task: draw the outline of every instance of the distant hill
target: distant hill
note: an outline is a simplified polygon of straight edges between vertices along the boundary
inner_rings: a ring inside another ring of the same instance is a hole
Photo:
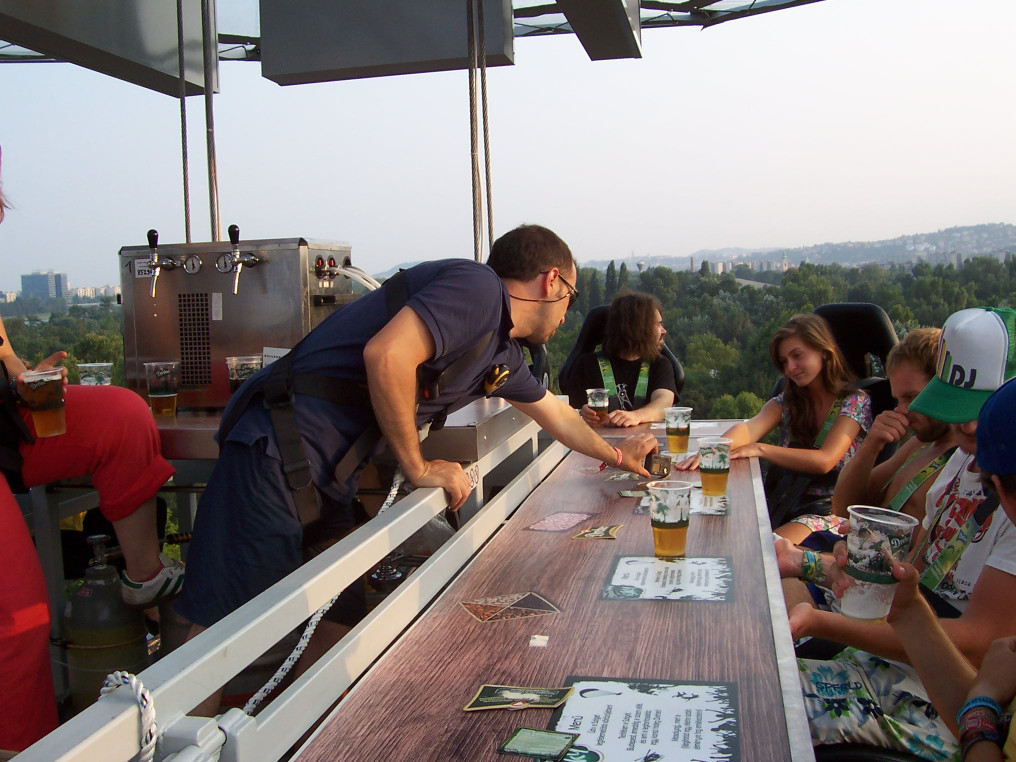
[[[823,243],[805,247],[757,249],[731,248],[698,251],[688,256],[653,256],[618,258],[614,260],[617,265],[624,261],[630,270],[636,268],[640,261],[647,267],[664,266],[680,270],[700,267],[702,261],[718,262],[779,261],[786,257],[793,266],[801,263],[854,265],[916,262],[922,260],[933,263],[954,261],[956,254],[966,257],[982,255],[998,256],[1006,252],[1016,252],[1016,224],[994,223],[949,228],[931,233],[905,235],[892,239],[868,242]],[[582,266],[604,269],[609,264],[609,260],[581,262]]]
[[[697,251],[688,256],[653,256],[614,258],[616,265],[625,262],[630,270],[635,270],[640,262],[647,267],[662,266],[677,270],[698,269],[703,261],[717,262],[780,261],[785,257],[794,266],[802,263],[855,265],[916,262],[922,260],[933,263],[954,261],[956,254],[966,257],[1016,252],[1016,224],[993,223],[949,228],[931,233],[905,235],[892,239],[868,242],[824,243],[795,248],[728,248]],[[400,268],[407,268],[418,262],[403,263],[384,272],[372,274],[377,278],[388,278]],[[580,266],[605,269],[611,260],[580,261]]]

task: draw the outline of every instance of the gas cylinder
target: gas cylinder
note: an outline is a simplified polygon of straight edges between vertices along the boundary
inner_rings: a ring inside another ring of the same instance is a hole
[[[64,626],[71,701],[74,712],[80,712],[97,699],[107,674],[119,670],[137,674],[148,665],[147,635],[142,612],[131,608],[121,599],[121,583],[116,569],[107,563],[106,547],[111,538],[107,535],[94,535],[87,539],[93,550],[93,559],[85,574],[84,582],[70,597],[65,607]]]

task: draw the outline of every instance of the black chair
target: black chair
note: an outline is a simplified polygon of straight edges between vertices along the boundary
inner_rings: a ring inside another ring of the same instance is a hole
[[[563,364],[558,377],[559,386],[563,394],[584,396],[585,386],[580,382],[571,378],[576,359],[581,354],[594,351],[603,342],[609,309],[609,305],[600,305],[589,310],[584,320],[575,344]],[[674,403],[678,401],[685,382],[685,373],[680,362],[669,347],[665,343],[661,353],[673,364],[677,391]]]
[[[849,367],[858,378],[858,387],[868,393],[872,400],[874,416],[896,406],[885,373],[885,361],[890,351],[899,341],[891,321],[887,314],[880,306],[869,303],[831,303],[817,307],[814,311],[829,323],[834,338]],[[780,377],[769,396],[775,396],[782,388],[785,377]]]
[[[895,406],[885,374],[886,357],[899,340],[891,321],[884,309],[872,303],[828,303],[813,310],[829,323],[835,339],[847,363],[859,380],[858,387],[865,390],[872,398],[874,415]]]
[[[529,367],[535,377],[548,389],[550,388],[550,367],[548,353],[545,344],[534,344],[524,339],[520,339],[519,344],[526,350],[528,350],[531,360]]]

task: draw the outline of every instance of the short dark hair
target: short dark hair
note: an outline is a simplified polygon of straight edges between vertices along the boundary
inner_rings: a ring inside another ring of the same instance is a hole
[[[493,243],[487,263],[502,279],[510,279],[525,282],[554,267],[566,272],[577,267],[574,258],[567,244],[551,230],[542,226],[524,224],[504,234]]]
[[[610,304],[603,345],[604,351],[611,356],[635,354],[642,360],[649,362],[655,361],[660,353],[656,316],[657,311],[663,311],[657,298],[651,294],[636,292],[627,292],[617,296]]]
[[[994,474],[982,469],[980,473],[980,479],[982,486],[986,492],[996,491],[991,479],[994,475],[998,477],[1001,485],[1002,491],[1011,496],[1016,497],[1016,474]]]

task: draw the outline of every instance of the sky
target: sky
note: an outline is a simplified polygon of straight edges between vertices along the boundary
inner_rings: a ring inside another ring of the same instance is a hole
[[[578,261],[690,255],[702,249],[803,247],[821,242],[878,240],[955,226],[1016,221],[1016,48],[1011,41],[1016,5],[1009,0],[980,0],[974,13],[954,0],[827,0],[708,28],[672,28],[643,31],[643,59],[591,62],[574,35],[515,40],[515,66],[488,69],[494,235],[527,221],[547,225],[568,241]],[[412,261],[473,256],[467,74],[460,71],[281,87],[261,77],[258,63],[223,62],[214,112],[222,235],[235,222],[243,239],[304,237],[350,243],[354,264],[373,274]],[[4,191],[13,205],[0,230],[0,290],[19,290],[21,273],[48,268],[67,272],[72,287],[119,283],[117,251],[124,245],[144,245],[148,228],[158,228],[163,243],[184,241],[179,101],[71,64],[0,65],[0,139]],[[202,97],[188,98],[192,239],[210,240]]]

